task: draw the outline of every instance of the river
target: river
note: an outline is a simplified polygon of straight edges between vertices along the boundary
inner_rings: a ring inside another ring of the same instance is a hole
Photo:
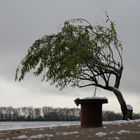
[[[78,121],[27,121],[29,122],[25,121],[20,121],[22,122],[0,122],[0,130],[9,130],[18,129],[33,128],[47,127],[60,126],[64,126],[68,125],[66,126],[73,125],[80,125],[80,122]]]

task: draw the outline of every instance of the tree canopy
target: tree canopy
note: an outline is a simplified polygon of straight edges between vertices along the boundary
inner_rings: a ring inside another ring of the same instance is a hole
[[[36,76],[42,75],[42,80],[51,81],[51,84],[55,84],[58,88],[62,89],[69,85],[73,87],[77,86],[78,87],[82,87],[93,86],[98,87],[114,92],[120,104],[123,116],[123,119],[132,118],[132,110],[129,110],[123,97],[121,91],[120,93],[119,87],[123,69],[122,48],[121,42],[118,38],[118,36],[115,28],[115,24],[110,19],[107,14],[106,22],[102,25],[98,25],[92,26],[87,20],[78,18],[79,19],[72,19],[65,22],[60,29],[56,34],[46,35],[40,39],[36,40],[33,44],[29,49],[27,55],[23,59],[17,69],[15,79],[21,81],[24,77],[26,73],[31,72]]]
[[[35,76],[41,75],[43,78],[41,79],[46,81],[51,80],[51,84],[54,84],[61,89],[68,85],[81,87],[90,86],[96,86],[106,88],[109,86],[111,77],[114,75],[115,79],[116,77],[115,83],[118,88],[123,67],[122,58],[122,47],[121,43],[118,39],[116,30],[115,29],[115,24],[107,16],[107,20],[104,26],[100,25],[92,26],[87,20],[83,19],[74,19],[64,22],[63,26],[59,32],[55,34],[47,35],[44,36],[40,39],[36,40],[30,48],[29,47],[28,53],[22,61],[16,72],[16,79],[20,81],[23,79],[26,73],[32,71]]]

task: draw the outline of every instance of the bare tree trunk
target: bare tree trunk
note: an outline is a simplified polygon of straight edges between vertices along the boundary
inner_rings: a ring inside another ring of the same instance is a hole
[[[113,91],[118,100],[120,104],[123,117],[123,120],[132,119],[132,110],[129,110],[127,107],[127,105],[123,97],[121,92],[116,88],[114,87],[110,87],[110,90]]]
[[[121,92],[116,88],[113,88],[113,91],[117,98],[120,104],[122,113],[123,114],[123,118],[124,120],[127,119],[127,106],[125,101],[123,97]]]

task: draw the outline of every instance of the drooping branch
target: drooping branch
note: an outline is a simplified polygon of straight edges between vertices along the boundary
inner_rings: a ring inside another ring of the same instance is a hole
[[[42,38],[35,41],[28,51],[27,55],[24,57],[16,71],[15,79],[21,81],[28,72],[33,72],[34,76],[42,75],[43,77],[42,79],[47,81],[50,80],[52,85],[54,84],[61,89],[69,85],[71,86],[86,87],[92,86],[99,87],[106,90],[113,91],[117,98],[121,106],[124,117],[126,117],[126,104],[121,93],[118,89],[119,87],[123,69],[122,48],[121,43],[118,38],[114,23],[109,19],[108,15],[106,15],[107,18],[106,27],[99,25],[93,27],[87,20],[79,18],[66,21],[63,26],[58,33],[50,35],[46,35]],[[111,77],[115,77],[115,80],[112,81]]]

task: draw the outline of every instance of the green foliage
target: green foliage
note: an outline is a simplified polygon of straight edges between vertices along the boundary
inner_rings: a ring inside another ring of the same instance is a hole
[[[122,48],[121,44],[117,37],[117,32],[116,32],[114,23],[107,17],[107,21],[106,26],[96,25],[98,26],[93,27],[87,20],[83,19],[73,19],[65,22],[63,26],[59,32],[55,34],[50,35],[46,35],[42,38],[35,41],[31,47],[29,48],[28,53],[22,61],[16,72],[16,80],[21,81],[24,77],[26,73],[31,71],[35,76],[42,75],[43,77],[42,79],[47,81],[51,79],[51,84],[54,84],[61,89],[68,85],[81,87],[88,86],[92,85],[102,87],[102,83],[99,83],[98,79],[101,78],[104,83],[103,87],[108,87],[111,75],[114,75],[118,82],[118,78],[120,81],[123,66],[122,62],[122,58],[121,54]]]

